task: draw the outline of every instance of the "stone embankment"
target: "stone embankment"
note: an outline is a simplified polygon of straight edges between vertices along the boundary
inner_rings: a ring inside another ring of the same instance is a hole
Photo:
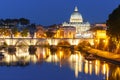
[[[85,47],[82,49],[86,52],[97,56],[108,60],[114,62],[120,63],[120,54],[110,53],[112,52],[104,51],[100,50],[89,47]]]

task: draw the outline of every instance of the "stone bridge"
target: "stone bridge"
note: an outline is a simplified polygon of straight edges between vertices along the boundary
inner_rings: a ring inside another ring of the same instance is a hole
[[[0,45],[6,44],[7,45],[12,45],[16,46],[21,44],[28,45],[48,45],[46,44],[52,45],[56,45],[61,42],[63,41],[67,41],[70,45],[78,45],[80,42],[87,41],[92,45],[94,41],[94,39],[90,39],[76,38],[0,38]]]

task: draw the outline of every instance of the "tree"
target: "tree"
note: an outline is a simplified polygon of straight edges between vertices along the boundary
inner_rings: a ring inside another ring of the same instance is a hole
[[[13,29],[12,27],[12,35],[17,36],[18,32],[18,30],[15,26]]]
[[[34,31],[36,30],[36,25],[35,24],[31,24],[30,26],[30,30],[31,28],[33,32]]]
[[[55,24],[48,26],[48,28],[57,28],[57,25]]]
[[[108,21],[107,19],[107,24],[108,28],[107,29],[107,33],[110,38],[113,42],[114,43],[116,44],[116,48],[118,48],[116,50],[120,48],[120,5],[114,10],[113,11],[109,16]]]
[[[4,32],[4,36],[11,36],[11,32],[10,29],[6,28],[3,28]]]
[[[8,19],[4,20],[4,22],[7,26],[10,25],[11,21],[12,23],[12,19]]]
[[[22,38],[23,37],[27,37],[28,35],[29,30],[26,28],[25,27],[21,33]]]
[[[16,27],[17,24],[19,24],[19,19],[12,19],[12,21]]]
[[[36,30],[36,25],[34,24],[32,24],[28,26],[29,31],[30,33],[30,35],[33,39],[34,35],[34,34]]]
[[[2,19],[0,19],[0,27],[1,29],[4,25],[4,20]]]
[[[107,24],[108,28],[107,29],[108,35],[112,37],[116,37],[118,40],[120,36],[120,6],[114,10],[109,16],[108,21],[107,19]]]
[[[27,25],[31,22],[29,20],[24,18],[20,18],[19,21],[21,24],[22,25]]]
[[[55,34],[55,33],[49,30],[47,31],[46,32],[46,36],[49,38],[53,38]]]
[[[0,28],[0,35],[5,36],[10,36],[11,34],[11,32],[9,28]]]

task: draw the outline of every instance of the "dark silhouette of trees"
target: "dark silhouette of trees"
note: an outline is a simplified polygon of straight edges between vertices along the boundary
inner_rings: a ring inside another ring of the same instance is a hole
[[[20,24],[24,26],[25,25],[27,25],[31,22],[29,20],[24,18],[20,18],[19,20]]]
[[[16,27],[12,28],[11,32],[12,30],[12,35],[17,36],[18,32],[18,31],[17,27]]]
[[[48,26],[48,30],[46,32],[46,36],[49,38],[53,38],[56,33],[54,30],[57,29],[57,25],[55,24]]]
[[[116,37],[114,38],[119,39],[120,37],[120,6],[117,6],[119,7],[115,9],[109,16],[108,21],[107,19],[107,23],[108,29],[107,27],[107,32],[110,37]]]
[[[3,27],[4,25],[4,20],[2,19],[0,19],[0,27]]]
[[[5,19],[4,22],[6,25],[10,25],[8,24],[12,23],[12,19]]]
[[[46,36],[49,38],[53,38],[55,34],[56,33],[50,30],[49,30],[47,31],[46,32]]]
[[[8,26],[12,24],[15,25],[20,23],[22,25],[26,25],[30,24],[30,23],[29,19],[24,18],[16,19],[12,19],[9,18],[5,19],[0,19],[0,26],[1,24],[4,25]]]
[[[120,5],[116,9],[114,9],[112,13],[109,16],[108,20],[107,20],[107,26],[109,27],[107,28],[107,34],[110,38],[112,40],[112,43],[116,45],[116,49],[117,51],[115,51],[116,53],[119,52],[120,49]],[[111,43],[109,43],[110,45]],[[111,42],[111,41],[110,42]]]
[[[55,24],[48,26],[50,28],[57,28],[57,25]]]
[[[34,34],[36,30],[36,25],[34,24],[32,24],[28,26],[29,31],[30,33],[30,35],[33,39],[34,35]]]
[[[21,31],[21,35],[24,37],[25,37],[29,34],[28,33],[30,30],[30,28],[32,32],[33,30],[32,34],[34,34],[35,29],[35,25],[33,24],[30,25],[30,23],[29,19],[24,18],[16,19],[17,18],[13,19],[8,18],[6,19],[0,19],[0,35],[7,36],[11,36],[12,38],[13,35],[16,36],[20,33],[18,32]]]
[[[24,28],[21,33],[22,38],[23,37],[27,37],[28,35],[29,30],[26,28]]]
[[[32,24],[31,23],[30,28],[32,31],[35,30],[36,30],[36,25],[34,24]]]
[[[19,22],[19,19],[12,19],[12,21],[14,24],[15,25],[19,24],[20,20]]]

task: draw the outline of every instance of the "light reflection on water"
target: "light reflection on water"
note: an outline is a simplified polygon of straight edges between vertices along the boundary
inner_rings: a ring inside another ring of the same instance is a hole
[[[106,62],[107,61],[102,61],[98,59],[91,61],[85,59],[83,55],[83,53],[76,51],[75,50],[75,54],[70,54],[70,50],[65,48],[58,48],[58,49],[55,54],[51,54],[50,49],[47,47],[37,47],[37,50],[35,54],[30,55],[28,50],[27,48],[23,50],[18,48],[17,49],[16,54],[12,54],[12,55],[7,52],[4,52],[5,57],[4,58],[0,60],[0,65],[12,65],[10,66],[14,65],[18,66],[20,65],[25,66],[29,64],[27,63],[33,63],[35,64],[39,62],[45,62],[50,63],[59,64],[60,67],[64,67],[66,66],[72,70],[73,72],[74,70],[74,74],[77,80],[78,78],[83,79],[86,75],[90,75],[92,78],[92,74],[93,75],[98,77],[98,80],[120,80],[120,66],[110,63]],[[84,75],[84,77],[81,77],[81,75]],[[94,80],[93,78],[92,80]]]

